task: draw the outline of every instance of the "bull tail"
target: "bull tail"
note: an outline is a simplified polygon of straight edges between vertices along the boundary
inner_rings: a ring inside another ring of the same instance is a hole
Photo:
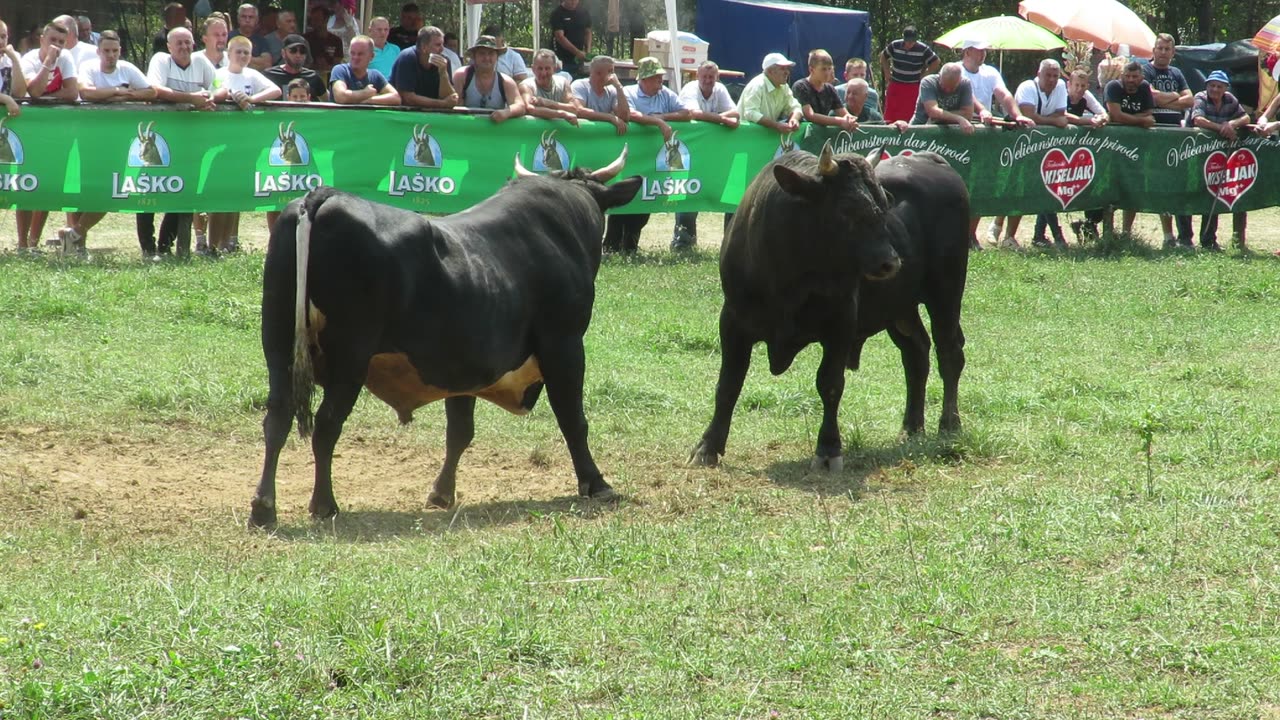
[[[315,384],[314,369],[311,356],[309,334],[307,328],[308,311],[307,280],[310,245],[310,234],[311,220],[306,201],[301,204],[296,230],[296,276],[294,348],[292,370],[292,392],[295,418],[298,424],[299,435],[304,438],[310,436],[314,426],[314,414],[312,406]]]

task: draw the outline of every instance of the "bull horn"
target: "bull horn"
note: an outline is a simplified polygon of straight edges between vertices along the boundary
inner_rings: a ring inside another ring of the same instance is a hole
[[[875,148],[869,153],[866,156],[867,161],[873,169],[880,163],[884,156],[884,150],[883,146]]]
[[[834,150],[829,139],[824,144],[819,159],[818,174],[824,176],[834,176],[838,171],[838,166],[834,158]]]
[[[614,178],[624,168],[629,146],[625,144],[619,156],[612,162],[608,165],[593,172],[588,176],[593,180],[604,183]]]
[[[516,152],[514,160],[514,169],[517,177],[537,177],[537,174],[526,169],[521,162],[519,152]]]

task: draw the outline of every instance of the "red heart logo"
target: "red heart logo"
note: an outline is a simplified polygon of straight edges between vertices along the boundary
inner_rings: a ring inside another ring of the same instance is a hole
[[[1204,168],[1205,183],[1210,193],[1218,200],[1222,201],[1231,210],[1238,199],[1245,194],[1255,182],[1258,170],[1258,159],[1249,149],[1238,149],[1228,157],[1223,151],[1215,151],[1207,157]]]
[[[1046,188],[1061,204],[1064,210],[1076,198],[1081,195],[1087,186],[1093,181],[1096,171],[1095,161],[1092,152],[1086,148],[1077,148],[1069,159],[1061,149],[1055,148],[1047,152],[1042,159],[1041,168],[1042,180]]]
[[[902,157],[906,157],[910,156],[914,154],[913,150],[909,149],[905,149],[898,153],[898,156]],[[880,157],[881,161],[889,159],[892,155],[886,150],[882,149]]]

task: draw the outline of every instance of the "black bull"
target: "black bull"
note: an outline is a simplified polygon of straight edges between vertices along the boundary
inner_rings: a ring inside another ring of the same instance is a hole
[[[930,339],[919,314],[920,303],[928,309],[944,390],[940,431],[960,429],[957,393],[964,362],[961,304],[967,275],[969,204],[966,185],[941,157],[927,152],[880,162],[878,150],[870,163],[856,155],[833,156],[828,143],[821,158],[802,152],[787,154],[762,170],[747,190],[721,251],[721,277],[725,300],[719,321],[722,358],[712,421],[689,459],[696,464],[715,465],[724,453],[732,414],[749,366],[752,345],[765,341],[772,374],[782,374],[802,348],[816,342],[824,348],[815,382],[824,408],[813,465],[836,471],[844,465],[837,416],[844,385],[844,368],[857,369],[863,344],[871,336],[886,330],[901,353],[908,391],[902,429],[911,434],[923,430]]]
[[[309,509],[315,519],[337,515],[331,476],[333,452],[345,420],[364,385],[408,422],[417,407],[444,398],[447,422],[445,459],[427,502],[445,508],[455,502],[455,474],[460,455],[472,441],[476,396],[521,415],[533,407],[543,383],[573,461],[580,494],[599,499],[613,496],[587,448],[587,422],[583,413],[584,337],[591,317],[606,209],[628,203],[643,182],[638,176],[604,186],[622,167],[626,150],[613,164],[592,174],[579,169],[551,177],[529,176],[516,161],[519,177],[497,194],[464,213],[432,220],[325,187],[289,204],[272,231],[263,273],[262,339],[269,377],[264,470],[252,504],[251,526],[272,526],[276,520],[276,466],[295,414],[303,437],[314,428],[315,484]],[[315,382],[324,388],[323,400],[312,418],[311,395]]]

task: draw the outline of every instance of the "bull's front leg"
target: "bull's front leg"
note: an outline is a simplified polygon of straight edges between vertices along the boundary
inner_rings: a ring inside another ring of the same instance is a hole
[[[733,413],[750,365],[753,340],[737,326],[726,307],[721,312],[720,325],[721,365],[715,393],[715,405],[713,417],[707,429],[689,457],[688,464],[715,467],[725,450]]]
[[[474,418],[475,396],[455,396],[445,400],[447,421],[446,438],[446,456],[433,488],[427,499],[428,505],[444,509],[452,507],[456,500],[456,471],[461,454],[470,446],[474,436]]]
[[[823,354],[816,376],[816,387],[823,406],[823,418],[818,434],[815,455],[811,464],[813,469],[822,469],[839,473],[843,468],[842,442],[838,422],[838,415],[845,382],[844,370],[853,343],[852,335],[843,332],[822,342]],[[853,327],[850,321],[845,327]]]

